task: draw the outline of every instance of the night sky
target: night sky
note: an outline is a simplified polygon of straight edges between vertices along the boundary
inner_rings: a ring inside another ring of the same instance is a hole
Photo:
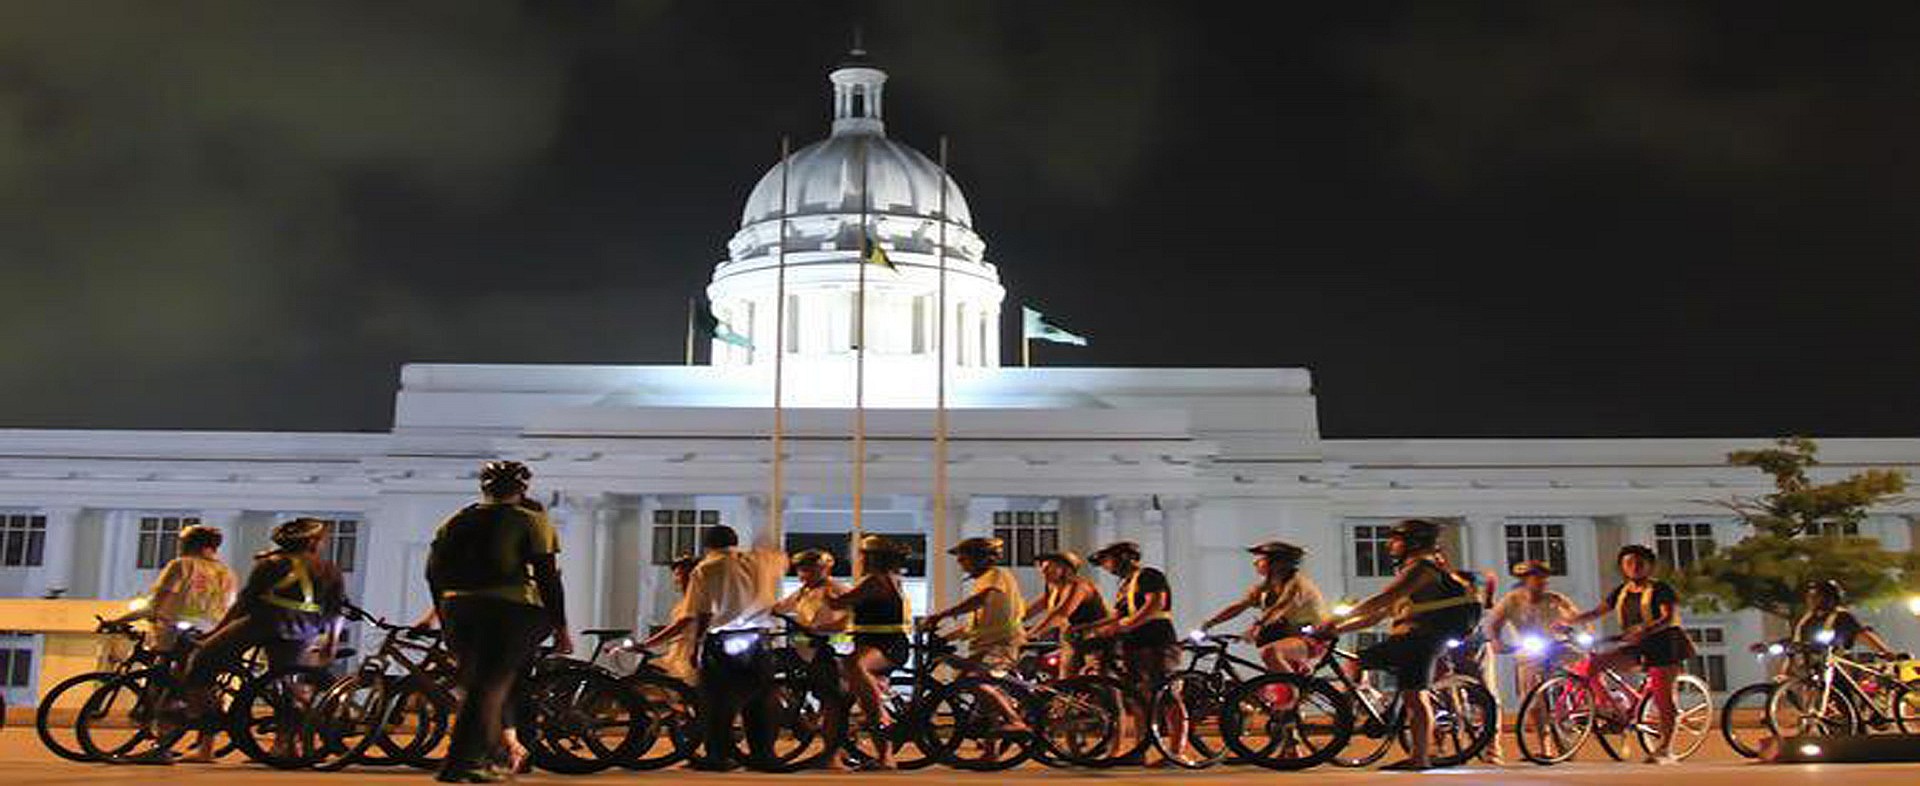
[[[775,161],[781,133],[803,144],[827,132],[826,80],[857,23],[887,71],[889,134],[930,152],[943,132],[954,140],[954,169],[1011,295],[1094,340],[1090,348],[1041,345],[1040,364],[1309,367],[1328,436],[1913,436],[1920,433],[1920,220],[1920,12],[1839,13],[1826,4],[1525,2],[1284,3],[960,2],[385,2],[13,0],[0,5],[0,381],[0,426],[385,430],[402,362],[679,363],[686,297],[705,285],[753,181]]]

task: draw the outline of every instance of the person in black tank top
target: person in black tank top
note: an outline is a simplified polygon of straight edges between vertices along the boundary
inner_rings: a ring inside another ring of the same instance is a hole
[[[1026,635],[1029,641],[1040,640],[1057,631],[1061,644],[1058,673],[1063,678],[1084,672],[1090,659],[1103,656],[1106,649],[1068,632],[1074,627],[1106,619],[1109,615],[1106,603],[1091,580],[1082,575],[1083,559],[1070,550],[1035,556],[1046,584],[1042,594],[1027,604],[1026,620],[1039,619],[1028,626]]]
[[[1392,581],[1377,594],[1358,603],[1347,616],[1327,618],[1314,628],[1322,636],[1370,627],[1391,616],[1391,635],[1360,653],[1362,668],[1388,671],[1395,677],[1402,705],[1407,708],[1409,757],[1384,768],[1394,770],[1430,770],[1434,711],[1426,690],[1432,679],[1435,665],[1445,652],[1449,638],[1464,638],[1478,622],[1481,608],[1471,587],[1454,576],[1439,545],[1442,525],[1425,519],[1409,519],[1395,524],[1387,534],[1389,554],[1401,564]]]
[[[1874,628],[1861,622],[1856,615],[1847,608],[1845,588],[1837,581],[1831,580],[1809,581],[1804,588],[1802,598],[1805,611],[1793,624],[1793,639],[1800,644],[1827,645],[1840,650],[1852,650],[1861,642],[1879,654],[1890,657],[1896,654]]]
[[[913,617],[899,577],[910,554],[905,546],[873,534],[860,541],[862,577],[850,590],[828,599],[829,608],[852,610],[853,653],[839,661],[842,678],[862,713],[861,725],[882,728],[892,725],[884,699],[885,684],[893,671],[906,664],[910,656],[909,637]],[[882,754],[874,766],[891,769],[893,765],[891,746],[884,741],[876,746]],[[835,765],[845,765],[844,751],[834,753]]]
[[[1611,614],[1618,625],[1623,646],[1610,652],[1595,653],[1593,667],[1597,672],[1608,669],[1623,671],[1641,667],[1648,673],[1648,688],[1657,711],[1657,744],[1646,760],[1651,763],[1671,763],[1678,760],[1670,753],[1677,713],[1674,685],[1677,677],[1685,673],[1685,661],[1694,655],[1694,647],[1681,624],[1678,594],[1671,585],[1653,578],[1658,556],[1652,549],[1635,543],[1619,549],[1616,562],[1624,581],[1604,598],[1600,605],[1575,617],[1572,622],[1579,625]]]

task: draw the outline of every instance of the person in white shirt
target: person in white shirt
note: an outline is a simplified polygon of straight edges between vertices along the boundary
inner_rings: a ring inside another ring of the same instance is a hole
[[[726,770],[735,766],[732,730],[735,717],[743,717],[750,757],[756,763],[770,761],[774,732],[772,712],[773,663],[763,630],[773,622],[769,614],[778,597],[779,583],[787,568],[788,557],[771,539],[771,528],[762,528],[751,549],[740,550],[737,532],[723,524],[708,528],[703,535],[704,558],[690,575],[684,613],[690,621],[690,632],[698,641],[701,717],[705,731],[704,754],[690,764],[697,769]]]

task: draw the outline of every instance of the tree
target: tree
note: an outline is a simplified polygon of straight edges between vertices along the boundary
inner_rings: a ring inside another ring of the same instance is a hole
[[[1699,559],[1675,579],[1683,594],[1702,611],[1723,611],[1751,608],[1791,620],[1800,608],[1802,589],[1808,581],[1832,579],[1847,587],[1851,596],[1873,606],[1899,595],[1920,577],[1920,555],[1884,550],[1875,539],[1858,536],[1858,528],[1875,506],[1896,501],[1907,486],[1904,473],[1874,468],[1836,480],[1816,484],[1808,471],[1817,464],[1818,445],[1810,438],[1792,437],[1777,440],[1772,448],[1731,452],[1726,459],[1730,465],[1754,467],[1773,477],[1775,491],[1755,498],[1737,497],[1720,503],[1751,526],[1753,532],[1736,544]]]

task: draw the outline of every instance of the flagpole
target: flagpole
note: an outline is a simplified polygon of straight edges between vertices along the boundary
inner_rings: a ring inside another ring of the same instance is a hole
[[[784,358],[786,343],[786,247],[789,207],[789,171],[790,139],[783,134],[780,145],[781,187],[781,211],[778,224],[776,296],[773,356],[773,413],[771,481],[769,504],[769,526],[775,543],[783,543],[784,475]]]
[[[685,365],[690,366],[694,364],[696,321],[696,310],[697,306],[695,297],[688,297],[686,334],[685,341]]]
[[[855,333],[855,398],[853,500],[850,552],[855,577],[861,574],[861,560],[858,546],[863,533],[866,450],[866,417],[864,401],[867,270],[870,240],[868,226],[869,145],[862,136],[860,150],[860,236],[854,323]]]
[[[935,476],[934,480],[933,545],[927,560],[933,571],[933,598],[936,605],[945,604],[950,597],[947,587],[951,580],[946,561],[938,557],[945,554],[949,526],[948,515],[949,486],[948,457],[947,365],[946,360],[948,266],[947,259],[948,188],[949,141],[943,134],[939,140],[939,175],[941,188],[938,206],[939,219],[936,354],[936,401],[934,455]]]
[[[1023,320],[1021,348],[1022,366],[1024,368],[1031,367],[1031,357],[1032,339],[1026,335],[1026,331]]]

